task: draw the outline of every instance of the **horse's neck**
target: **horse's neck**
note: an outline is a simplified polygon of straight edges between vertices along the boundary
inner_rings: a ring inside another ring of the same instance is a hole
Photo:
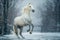
[[[30,14],[23,14],[24,17],[30,17]]]

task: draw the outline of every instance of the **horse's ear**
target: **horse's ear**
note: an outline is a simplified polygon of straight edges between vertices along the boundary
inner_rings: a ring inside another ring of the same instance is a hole
[[[31,3],[28,3],[29,6]]]

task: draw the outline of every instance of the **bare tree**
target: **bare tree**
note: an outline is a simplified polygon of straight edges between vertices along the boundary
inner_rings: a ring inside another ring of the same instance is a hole
[[[42,22],[43,26],[42,24],[42,30],[40,31],[49,32],[57,32],[57,9],[58,11],[57,6],[57,2],[58,4],[57,0],[47,0],[46,3],[45,8],[48,10],[42,11],[45,13],[41,14],[44,16],[42,16],[43,18]]]

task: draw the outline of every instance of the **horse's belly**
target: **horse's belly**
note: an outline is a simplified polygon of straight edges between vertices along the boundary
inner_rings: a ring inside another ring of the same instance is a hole
[[[17,25],[23,26],[24,24],[24,22],[22,21],[18,22],[17,21]]]

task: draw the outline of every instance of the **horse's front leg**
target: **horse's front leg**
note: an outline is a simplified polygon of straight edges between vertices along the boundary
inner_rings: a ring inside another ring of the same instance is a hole
[[[31,24],[32,26],[32,30],[31,28],[30,33],[31,35],[34,28],[34,26],[35,25]]]
[[[29,24],[29,29],[26,31],[29,32],[30,30],[30,26]]]

